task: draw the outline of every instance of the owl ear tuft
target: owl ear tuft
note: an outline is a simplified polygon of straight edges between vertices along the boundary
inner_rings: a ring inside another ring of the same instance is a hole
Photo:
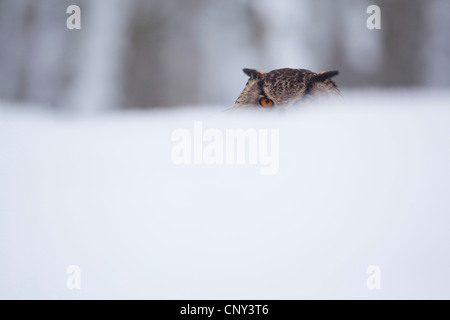
[[[258,70],[245,68],[244,67],[243,72],[252,79],[256,79],[260,77],[265,73],[263,72]]]
[[[333,77],[338,75],[339,73],[339,71],[323,71],[321,72],[316,74],[312,76],[311,80],[315,82],[322,82]]]

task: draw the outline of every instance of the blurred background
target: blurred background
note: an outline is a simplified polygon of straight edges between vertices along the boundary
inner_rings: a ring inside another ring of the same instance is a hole
[[[119,0],[0,0],[0,299],[103,299],[107,298],[150,299],[450,299],[450,165],[450,0]],[[247,81],[243,67],[271,70],[284,67],[341,71],[336,80],[346,101],[302,109],[285,117],[214,117],[233,104]],[[226,134],[227,129],[250,128],[279,130],[279,173],[262,177],[256,165],[176,165],[170,157],[177,144],[172,138],[175,131],[183,128],[193,136],[192,152],[207,150],[213,143],[204,136],[208,127]],[[381,7],[381,30],[367,29],[367,7],[374,4]],[[369,290],[367,266],[378,265],[382,271],[382,290]],[[69,5],[81,7],[81,30],[69,30],[66,26]],[[67,285],[69,265],[82,269],[82,290],[71,290]],[[194,121],[200,121],[204,130],[200,148]]]
[[[146,108],[204,104],[232,106],[247,80],[241,69],[245,67],[269,70],[285,67],[309,69],[318,72],[327,69],[336,69],[342,71],[336,82],[343,88],[362,87],[450,87],[450,50],[448,17],[450,13],[450,0],[342,0],[338,1],[324,0],[242,0],[220,1],[196,0],[94,0],[0,0],[0,100],[30,103],[50,108],[86,112],[128,108]],[[78,5],[81,9],[81,30],[66,29],[67,9],[68,5]],[[374,4],[381,7],[381,30],[369,30],[366,26],[368,6]]]

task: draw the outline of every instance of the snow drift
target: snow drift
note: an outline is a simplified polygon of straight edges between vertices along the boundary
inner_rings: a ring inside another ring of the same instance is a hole
[[[0,114],[0,298],[75,299],[113,298],[164,299],[267,299],[346,298],[371,299],[450,298],[450,239],[449,234],[450,192],[450,93],[443,91],[407,91],[399,93],[387,92],[346,93],[346,102],[336,105],[315,105],[285,116],[255,115],[222,115],[219,107],[178,109],[174,111],[118,112],[87,117],[53,113],[2,103]],[[170,157],[176,144],[171,138],[174,131],[181,129],[194,133],[196,121],[201,121],[204,130],[223,132],[230,129],[279,130],[279,169],[274,175],[260,175],[260,166],[247,160],[241,163],[175,164]],[[69,290],[67,267],[79,266],[81,289]],[[381,288],[368,290],[368,266],[379,266]]]

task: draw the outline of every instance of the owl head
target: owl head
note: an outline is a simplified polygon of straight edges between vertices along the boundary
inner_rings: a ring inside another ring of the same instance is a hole
[[[268,110],[287,108],[308,103],[313,99],[320,96],[339,96],[340,94],[336,84],[330,79],[340,73],[337,71],[325,71],[318,73],[303,69],[293,69],[285,68],[271,71],[267,73],[258,70],[250,69],[243,69],[244,73],[249,77],[247,84],[235,103],[233,110],[251,109]]]

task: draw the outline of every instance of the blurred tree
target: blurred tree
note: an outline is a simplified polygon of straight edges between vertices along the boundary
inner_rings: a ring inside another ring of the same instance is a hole
[[[426,56],[427,60],[424,69],[425,69],[424,74],[426,84],[436,86],[450,86],[450,41],[448,40],[450,32],[450,25],[448,22],[448,18],[450,14],[450,1],[446,0],[436,0],[432,1],[427,1],[427,6],[425,12],[425,19],[427,26],[425,44],[420,47],[422,51]]]
[[[426,57],[424,55],[424,51],[420,49],[426,45],[427,33],[425,21],[425,7],[429,4],[422,0],[398,0],[394,1],[384,0],[377,0],[373,2],[382,8],[382,30],[383,62],[382,69],[377,76],[377,84],[384,86],[400,86],[419,85],[424,82],[424,69]]]
[[[23,101],[32,101],[38,103],[56,105],[61,99],[61,95],[66,80],[65,75],[62,71],[64,67],[64,58],[67,48],[67,39],[65,35],[65,8],[62,2],[55,3],[41,0],[33,1],[19,0],[15,1],[3,0],[0,3],[0,63],[0,98]]]
[[[200,104],[232,104],[247,80],[240,70],[247,67],[269,70],[282,67],[303,68],[319,71],[326,69],[337,69],[342,72],[337,81],[341,87],[381,86],[392,87],[431,84],[450,84],[450,45],[447,38],[450,27],[446,21],[450,11],[450,1],[446,0],[324,0],[320,1],[306,0],[241,0],[219,1],[197,0],[58,0],[0,0],[0,99],[24,101],[90,112],[122,107],[142,108],[164,106]],[[67,30],[66,25],[66,8],[73,4],[81,7],[82,30]],[[380,5],[382,22],[381,30],[367,30],[367,7],[372,4]]]
[[[197,76],[200,66],[198,46],[196,42],[201,40],[195,36],[194,23],[198,17],[198,13],[205,0],[181,1],[172,0],[162,1],[152,1],[138,0],[133,2],[133,7],[127,28],[127,40],[126,53],[122,70],[123,74],[124,104],[128,107],[170,106],[177,104],[195,104],[198,99],[198,80]]]
[[[326,64],[341,70],[340,84],[346,86],[379,86],[391,87],[419,85],[424,83],[424,70],[427,58],[422,49],[427,43],[427,26],[424,13],[427,3],[421,0],[367,0],[357,3],[353,6],[343,6],[342,2],[328,1],[325,6],[332,7],[335,13],[331,18],[332,23],[328,28],[333,31],[331,38],[324,40],[333,43],[333,47],[329,49],[328,63]],[[381,9],[381,30],[368,30],[366,26],[366,20],[369,16],[366,12],[367,7],[372,4],[378,5]],[[323,7],[324,2],[320,2]]]

